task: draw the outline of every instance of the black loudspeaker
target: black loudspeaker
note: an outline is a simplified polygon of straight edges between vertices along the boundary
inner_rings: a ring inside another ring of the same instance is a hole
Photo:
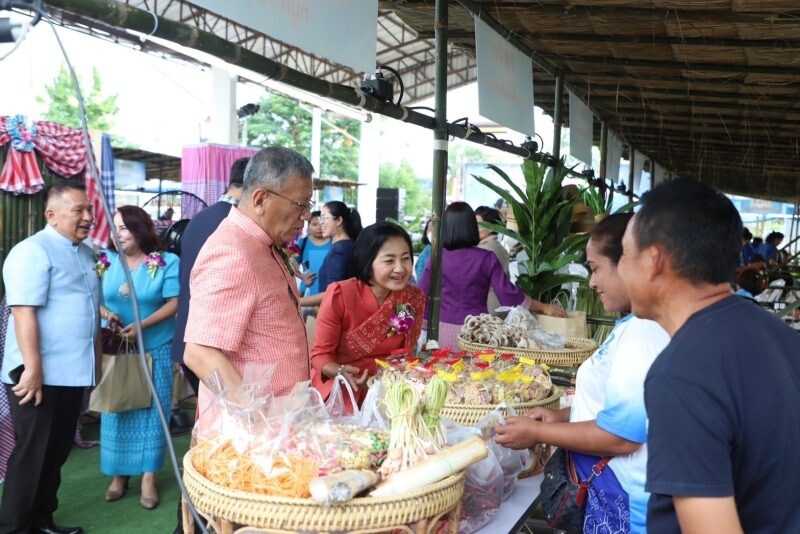
[[[189,219],[181,219],[170,226],[166,231],[162,237],[167,251],[180,256],[181,251],[180,242],[182,235],[189,223]]]
[[[399,222],[401,216],[400,203],[400,190],[396,188],[378,188],[376,202],[376,221],[383,221],[388,218]]]

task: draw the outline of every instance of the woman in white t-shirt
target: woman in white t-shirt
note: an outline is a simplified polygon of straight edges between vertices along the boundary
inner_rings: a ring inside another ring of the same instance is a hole
[[[527,448],[539,443],[546,443],[567,449],[580,479],[585,480],[598,460],[605,455],[613,457],[601,475],[593,479],[587,500],[584,532],[645,532],[648,495],[644,490],[647,456],[646,446],[647,422],[644,400],[644,380],[650,365],[669,341],[667,333],[655,322],[640,319],[630,314],[630,300],[617,273],[617,264],[622,254],[622,237],[632,214],[614,214],[597,224],[586,247],[587,259],[591,272],[590,287],[598,292],[606,311],[625,313],[606,340],[578,370],[575,394],[572,407],[560,410],[536,409],[524,417],[509,418],[505,426],[498,427],[496,440],[499,444],[516,449]]]

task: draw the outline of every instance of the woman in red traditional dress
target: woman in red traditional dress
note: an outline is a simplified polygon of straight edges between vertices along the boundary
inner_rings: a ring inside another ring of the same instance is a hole
[[[425,297],[422,291],[408,283],[413,271],[412,242],[406,231],[396,224],[381,222],[369,226],[360,233],[354,244],[353,261],[356,277],[329,285],[319,310],[311,353],[312,383],[327,399],[337,376],[342,375],[350,384],[356,394],[357,401],[361,403],[366,393],[366,380],[377,372],[376,359],[386,359],[399,349],[411,350],[415,347],[420,334],[424,315]],[[348,412],[353,409],[346,393],[344,397]]]

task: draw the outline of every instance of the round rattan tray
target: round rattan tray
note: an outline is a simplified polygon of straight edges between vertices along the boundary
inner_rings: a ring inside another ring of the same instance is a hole
[[[507,347],[495,347],[469,341],[459,336],[458,343],[460,349],[470,352],[476,352],[488,350],[505,353],[512,353],[519,357],[525,357],[535,359],[537,363],[560,366],[578,366],[591,356],[597,348],[597,344],[594,340],[586,338],[566,337],[566,348],[561,350],[551,349],[538,349]]]
[[[309,499],[300,499],[266,496],[228,489],[211,482],[197,472],[192,463],[191,451],[184,456],[184,481],[187,491],[195,506],[202,515],[224,520],[234,524],[276,531],[301,532],[333,532],[387,529],[397,528],[424,520],[439,517],[458,506],[464,490],[464,477],[462,472],[430,485],[421,490],[395,497],[379,498],[364,497],[328,507],[323,506]]]
[[[508,410],[501,405],[497,404],[480,404],[476,405],[460,404],[445,404],[440,412],[440,415],[463,425],[471,426],[475,424],[485,415],[499,408],[505,417],[508,415]],[[563,394],[563,388],[554,385],[550,395],[543,400],[520,403],[507,404],[515,410],[517,415],[523,415],[530,411],[536,407],[542,407],[556,409],[560,407],[560,399]]]

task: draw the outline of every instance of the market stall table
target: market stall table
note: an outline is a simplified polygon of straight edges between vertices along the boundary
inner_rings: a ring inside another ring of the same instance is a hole
[[[540,474],[520,480],[510,497],[503,503],[494,518],[477,532],[485,534],[514,533],[521,529],[532,510],[533,502],[540,492],[540,485],[544,475]]]

